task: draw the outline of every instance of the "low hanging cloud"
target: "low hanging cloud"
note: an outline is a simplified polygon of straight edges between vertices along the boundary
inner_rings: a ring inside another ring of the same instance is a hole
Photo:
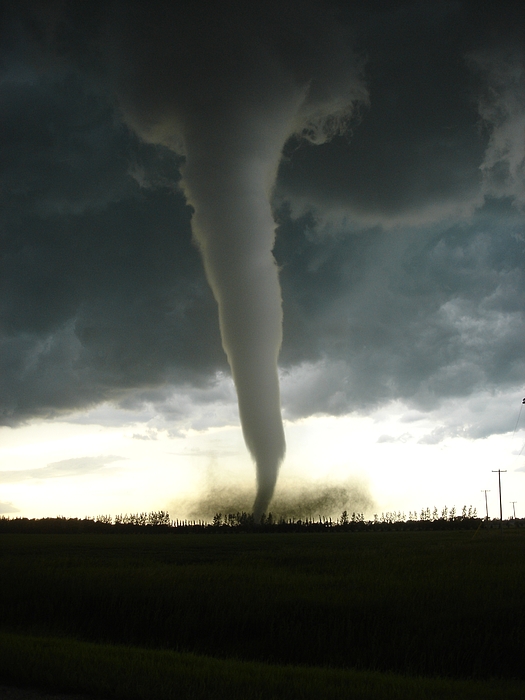
[[[283,377],[283,393],[286,415],[291,418],[318,412],[341,414],[357,409],[375,406],[399,398],[422,410],[432,410],[448,398],[468,396],[489,388],[521,386],[525,367],[520,349],[525,341],[523,245],[514,226],[514,214],[505,231],[495,215],[484,214],[469,224],[442,229],[417,237],[413,234],[376,234],[366,242],[366,251],[375,263],[361,266],[360,241],[350,238],[333,249],[315,273],[309,272],[309,264],[320,244],[307,242],[289,256],[282,273],[285,304],[285,341],[281,358],[286,370]],[[287,343],[287,328],[302,342]]]
[[[400,443],[404,444],[409,441],[413,439],[412,434],[406,432],[398,436],[394,436],[387,434],[383,434],[378,437],[377,442],[379,444],[384,444],[386,443],[390,444],[395,443]]]
[[[11,502],[0,502],[0,515],[7,515],[20,512],[20,510],[14,506]]]
[[[484,76],[484,89],[479,99],[479,112],[483,125],[491,135],[481,168],[485,195],[500,197],[509,197],[523,210],[525,206],[525,73],[524,69],[525,55],[521,46],[511,46],[488,52],[469,55],[470,64]]]
[[[85,476],[97,472],[98,474],[111,463],[127,459],[123,457],[111,455],[94,457],[90,456],[73,458],[50,463],[45,467],[28,470],[4,471],[0,471],[0,483],[14,483],[31,479],[44,479]]]

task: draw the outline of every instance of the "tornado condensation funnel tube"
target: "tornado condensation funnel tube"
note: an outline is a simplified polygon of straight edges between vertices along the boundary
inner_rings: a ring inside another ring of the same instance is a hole
[[[193,233],[201,249],[206,275],[218,304],[219,318],[222,343],[230,365],[237,393],[242,430],[246,444],[256,464],[257,493],[254,505],[254,517],[257,521],[267,509],[274,491],[280,465],[285,455],[285,439],[282,421],[277,362],[282,339],[282,302],[277,268],[272,252],[275,235],[275,227],[267,190],[269,174],[280,151],[269,162],[256,153],[250,155],[246,145],[241,151],[221,148],[220,144],[208,144],[202,157],[189,157],[183,172],[183,184],[189,201],[195,209],[192,221]],[[191,142],[187,146],[188,154],[192,153]]]

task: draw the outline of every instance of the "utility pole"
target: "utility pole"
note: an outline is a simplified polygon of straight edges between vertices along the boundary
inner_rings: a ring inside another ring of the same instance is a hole
[[[516,519],[515,512],[515,504],[518,502],[514,501],[510,503],[513,505],[513,511],[514,519]]]
[[[485,495],[486,511],[486,520],[488,521],[489,519],[488,508],[487,493],[491,491],[489,490],[482,490],[482,493],[483,491]]]
[[[499,491],[500,513],[500,529],[502,530],[502,509],[501,488],[501,473],[506,473],[507,470],[503,470],[497,469],[499,470],[492,470],[493,473],[498,473],[499,487]]]

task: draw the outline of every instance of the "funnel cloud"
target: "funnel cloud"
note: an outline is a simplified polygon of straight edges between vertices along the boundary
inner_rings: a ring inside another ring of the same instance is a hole
[[[253,508],[256,518],[268,509],[285,451],[277,362],[282,340],[282,304],[277,265],[272,253],[276,228],[270,201],[283,148],[292,135],[319,144],[346,130],[358,103],[367,101],[367,93],[360,76],[361,68],[341,30],[319,7],[288,4],[285,11],[274,3],[262,3],[248,10],[244,4],[226,3],[200,14],[201,8],[188,8],[182,21],[179,7],[157,4],[155,12],[138,3],[124,9],[124,31],[111,46],[120,48],[114,78],[125,120],[147,142],[165,146],[185,155],[181,185],[189,204],[193,207],[192,229],[218,309],[221,336],[235,384],[244,439],[256,466],[257,492]]]

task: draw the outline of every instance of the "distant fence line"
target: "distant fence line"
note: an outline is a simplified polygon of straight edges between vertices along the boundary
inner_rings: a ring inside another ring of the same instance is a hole
[[[444,508],[439,514],[437,508],[411,512],[407,516],[401,512],[389,512],[374,515],[371,520],[366,520],[363,513],[348,513],[345,509],[339,518],[333,519],[322,516],[299,518],[274,518],[270,512],[256,523],[251,514],[244,512],[223,514],[217,512],[211,520],[171,519],[169,513],[165,511],[119,515],[115,516],[102,515],[80,519],[63,517],[32,519],[18,517],[0,516],[0,533],[66,534],[85,533],[166,533],[179,534],[192,533],[281,532],[337,532],[392,531],[454,530],[467,529],[491,529],[500,527],[499,519],[486,520],[478,517],[475,508],[464,506],[459,514],[455,508]],[[525,527],[525,519],[510,518],[502,522],[504,529]]]

